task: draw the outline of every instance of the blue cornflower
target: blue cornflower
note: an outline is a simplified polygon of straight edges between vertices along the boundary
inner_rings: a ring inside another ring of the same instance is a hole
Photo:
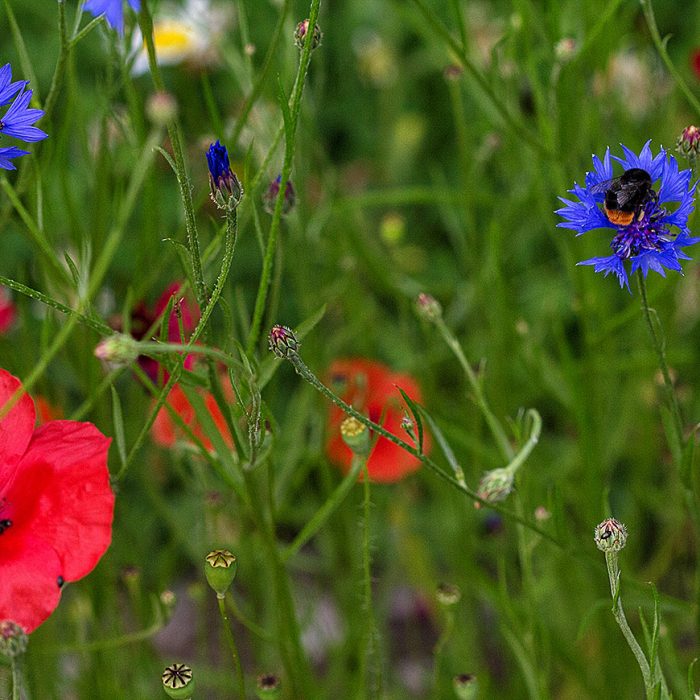
[[[565,221],[557,226],[574,229],[580,235],[594,229],[611,228],[616,231],[610,244],[613,254],[606,257],[598,257],[583,261],[578,265],[594,265],[594,272],[615,273],[621,286],[630,289],[626,262],[630,261],[629,272],[634,273],[640,269],[645,278],[650,269],[665,277],[664,268],[682,272],[680,261],[691,259],[681,250],[700,241],[698,237],[691,237],[687,224],[689,215],[694,209],[694,196],[697,183],[691,184],[691,170],[679,171],[677,161],[662,148],[653,158],[648,140],[638,156],[622,144],[625,158],[611,157],[622,165],[624,171],[639,169],[649,175],[651,184],[647,195],[642,197],[633,211],[623,212],[618,216],[601,206],[610,199],[614,202],[617,197],[609,195],[616,187],[609,148],[602,162],[597,156],[593,156],[594,171],[585,173],[585,188],[575,182],[571,192],[579,201],[559,198],[566,206],[556,211]]]
[[[32,90],[25,90],[28,80],[11,82],[11,66],[7,64],[0,69],[0,106],[12,103],[4,115],[0,116],[0,136],[11,136],[29,142],[35,142],[47,138],[47,133],[32,125],[45,114],[42,110],[28,107],[32,97]],[[11,160],[29,153],[16,147],[1,147],[0,152],[0,168],[10,170],[16,169]]]
[[[227,149],[217,139],[216,143],[211,143],[206,155],[209,169],[211,198],[219,208],[231,211],[237,206],[243,194],[243,190],[238,179],[231,169]]]
[[[10,63],[6,63],[0,70],[0,107],[11,102],[15,95],[28,84],[28,81],[23,80],[11,82],[12,74]]]
[[[124,29],[124,23],[123,0],[87,0],[83,8],[95,16],[105,15],[106,22],[122,36]],[[140,12],[140,0],[128,0],[129,5],[136,12]]]

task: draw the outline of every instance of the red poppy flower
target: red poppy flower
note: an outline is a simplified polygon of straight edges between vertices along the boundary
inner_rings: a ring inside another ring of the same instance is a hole
[[[178,383],[170,392],[166,402],[182,420],[191,431],[202,443],[207,450],[212,450],[211,440],[205,434],[197,418],[194,408]],[[156,444],[165,447],[172,447],[180,440],[187,440],[187,436],[174,420],[165,404],[159,411],[151,429],[153,439]],[[227,446],[231,447],[233,443],[226,421],[213,395],[205,390],[196,389],[202,395],[206,407]],[[228,398],[232,398],[229,381],[222,381],[224,393]]]
[[[419,403],[422,399],[420,390],[415,380],[408,375],[394,372],[379,362],[359,358],[336,360],[329,369],[330,381],[334,389],[345,401],[393,434],[407,442],[414,444],[401,425],[405,412],[405,404],[397,387],[403,389],[410,398]],[[372,481],[389,483],[397,481],[419,468],[422,463],[417,458],[383,437],[379,437],[370,454],[368,461],[368,472]],[[341,437],[339,427],[346,414],[334,404],[330,410],[328,424],[329,437],[326,450],[328,457],[345,471],[349,469],[353,454]],[[424,434],[423,450],[427,453],[430,448],[429,436]]]
[[[13,324],[16,316],[16,309],[5,287],[0,287],[0,333],[3,333],[9,330]]]
[[[62,583],[80,579],[91,571],[110,544],[114,502],[114,496],[110,488],[107,455],[110,440],[91,424],[65,420],[51,421],[35,429],[35,408],[31,398],[25,393],[0,420],[0,606],[0,620],[11,620],[22,626],[28,634],[42,623],[58,605]],[[0,368],[0,410],[21,386],[20,380]]]

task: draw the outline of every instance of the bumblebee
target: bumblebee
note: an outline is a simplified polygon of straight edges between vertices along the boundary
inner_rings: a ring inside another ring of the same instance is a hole
[[[604,192],[603,210],[610,222],[618,226],[626,226],[632,223],[641,213],[644,207],[648,202],[657,198],[657,193],[653,190],[651,176],[646,170],[639,168],[632,168],[627,170],[619,177],[600,183],[592,188],[593,193]]]

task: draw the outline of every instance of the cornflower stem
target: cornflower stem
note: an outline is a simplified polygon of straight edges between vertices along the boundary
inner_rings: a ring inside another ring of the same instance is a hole
[[[362,653],[360,657],[360,668],[359,672],[360,690],[357,695],[358,698],[372,697],[376,698],[383,697],[382,686],[381,661],[378,648],[378,633],[373,603],[372,588],[371,557],[371,512],[370,481],[367,464],[367,457],[360,457],[355,454],[354,459],[361,463],[363,474],[363,501],[362,566],[362,591],[363,608],[365,615],[365,627]]]
[[[318,18],[321,0],[311,0],[309,16],[309,27],[301,54],[299,65],[285,119],[285,152],[281,176],[281,185],[276,199],[265,252],[262,271],[246,349],[248,355],[252,355],[258,340],[265,310],[277,245],[277,239],[280,229],[286,184],[290,178],[295,148],[297,125],[301,107],[301,99],[311,57],[314,28]]]
[[[282,554],[282,561],[285,562],[299,551],[303,545],[311,539],[324,525],[341,504],[356,483],[366,460],[356,455],[354,455],[350,469],[343,479],[330,496],[302,529],[292,542]]]
[[[231,627],[225,602],[225,595],[217,595],[217,602],[222,623],[229,648],[232,658],[235,672],[239,698],[245,700],[245,682],[239,655]]]
[[[679,405],[666,359],[665,346],[665,340],[655,311],[649,307],[645,281],[642,271],[638,269],[637,276],[642,302],[642,310],[651,338],[653,347],[656,352],[663,378],[667,402],[674,422],[676,444],[670,445],[676,464],[680,464],[682,448],[684,443],[683,430],[683,422]]]
[[[21,676],[18,659],[14,656],[11,660],[12,691],[12,700],[20,700],[21,694]]]
[[[620,571],[618,563],[618,552],[613,550],[605,551],[605,556],[613,604],[612,610],[614,617],[639,665],[642,674],[646,692],[647,699],[653,698],[653,686],[650,668],[649,664],[626,619],[620,596]]]
[[[515,452],[502,425],[492,412],[485,396],[480,382],[468,361],[458,341],[442,318],[438,317],[434,321],[440,333],[448,346],[457,358],[464,371],[474,396],[475,401],[482,413],[503,458],[509,462],[514,458]]]
[[[204,308],[207,304],[208,299],[201,258],[200,247],[193,202],[191,184],[185,164],[182,131],[177,119],[173,119],[167,126],[168,134],[172,147],[176,178],[179,186],[181,198],[184,210],[189,252],[191,260],[195,297],[200,308]],[[145,0],[141,4],[141,9],[138,15],[139,24],[147,49],[149,66],[156,91],[165,92],[165,87],[156,58],[155,47],[153,35],[153,22]]]
[[[237,211],[227,212],[226,221],[226,233],[221,268],[210,297],[202,312],[200,319],[191,336],[188,344],[182,346],[182,361],[177,364],[155,403],[150,415],[144,424],[132,447],[126,460],[115,477],[116,482],[121,479],[141,448],[160,409],[164,404],[171,389],[177,382],[183,370],[185,357],[191,352],[200,336],[201,336],[218,301],[229,273],[234,254],[238,231]],[[71,317],[70,321],[76,317]]]

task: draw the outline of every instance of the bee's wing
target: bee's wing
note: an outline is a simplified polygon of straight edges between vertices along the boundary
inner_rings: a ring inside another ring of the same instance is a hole
[[[619,180],[619,178],[611,178],[595,185],[590,188],[590,192],[594,194],[605,193],[611,186],[616,180]]]

